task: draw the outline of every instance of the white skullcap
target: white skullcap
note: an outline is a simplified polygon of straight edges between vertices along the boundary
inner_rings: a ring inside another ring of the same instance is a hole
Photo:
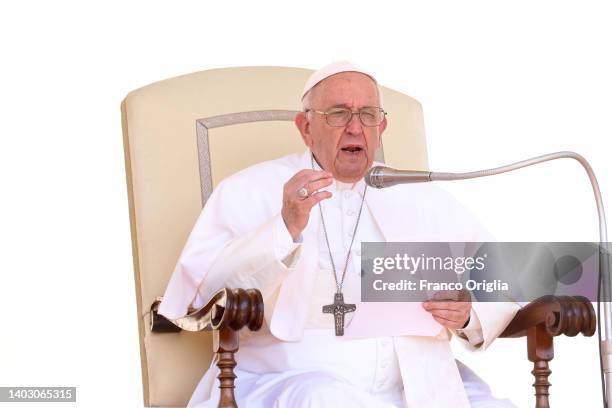
[[[336,62],[327,65],[315,72],[307,79],[301,97],[301,99],[316,85],[323,80],[333,75],[343,72],[358,72],[369,76],[376,84],[377,82],[373,75],[361,68],[347,61],[342,61]]]

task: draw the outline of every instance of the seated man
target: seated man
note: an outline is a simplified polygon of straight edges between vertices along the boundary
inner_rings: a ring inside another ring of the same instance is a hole
[[[207,202],[185,246],[158,311],[172,320],[186,315],[188,306],[200,307],[221,287],[259,288],[265,302],[265,324],[257,333],[243,331],[237,359],[236,399],[239,406],[260,407],[462,407],[510,407],[511,403],[494,399],[487,388],[477,377],[453,358],[449,342],[453,331],[475,347],[486,348],[503,330],[518,308],[514,305],[461,302],[425,302],[424,307],[444,328],[437,337],[408,336],[349,339],[342,335],[345,328],[334,324],[334,314],[323,313],[323,307],[337,300],[360,307],[360,250],[362,241],[438,240],[480,241],[483,237],[474,217],[445,192],[432,184],[414,184],[379,190],[366,187],[363,177],[371,165],[387,123],[375,77],[349,63],[334,63],[314,73],[306,82],[302,96],[303,109],[294,120],[308,149],[304,154],[295,154],[247,168],[220,183]],[[217,367],[213,364],[194,392],[189,406],[215,407],[219,397]],[[353,312],[345,315],[344,327],[350,324]]]

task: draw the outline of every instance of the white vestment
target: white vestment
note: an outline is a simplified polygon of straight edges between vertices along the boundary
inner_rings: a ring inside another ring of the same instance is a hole
[[[469,407],[470,403],[449,343],[451,333],[445,330],[435,337],[409,336],[352,340],[336,337],[333,333],[333,316],[320,313],[321,302],[333,303],[334,284],[318,209],[314,206],[300,243],[293,243],[280,214],[284,183],[300,170],[311,168],[310,151],[300,155],[292,155],[245,169],[220,183],[209,199],[192,232],[178,262],[159,309],[160,313],[172,319],[184,316],[189,305],[199,307],[222,287],[258,288],[263,294],[265,321],[262,331],[255,333],[242,332],[238,360],[236,396],[239,406],[300,406],[304,400],[313,406],[400,406],[403,398],[406,407]],[[355,284],[360,261],[360,241],[483,241],[487,239],[475,218],[445,191],[430,183],[399,186],[379,190],[368,187],[361,222],[353,246],[345,286],[345,302],[358,303]],[[342,273],[364,185],[362,181],[351,189],[336,183],[335,189],[342,188],[343,200],[331,204],[334,198],[323,202],[324,214],[338,276]],[[472,345],[485,348],[501,333],[518,309],[518,305],[506,303],[474,303],[470,323],[465,334]],[[218,372],[213,363],[194,393],[190,405],[215,406],[218,395],[216,376]]]

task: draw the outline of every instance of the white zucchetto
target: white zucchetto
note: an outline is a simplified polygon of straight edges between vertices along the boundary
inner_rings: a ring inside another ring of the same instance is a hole
[[[301,95],[301,99],[316,85],[323,80],[333,75],[343,72],[358,72],[369,76],[376,84],[377,82],[372,74],[360,67],[347,61],[342,61],[336,62],[327,65],[313,73],[307,80]]]

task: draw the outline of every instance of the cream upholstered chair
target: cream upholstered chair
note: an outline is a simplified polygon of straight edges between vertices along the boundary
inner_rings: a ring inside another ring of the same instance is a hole
[[[163,293],[182,248],[211,190],[220,180],[249,165],[295,152],[302,152],[305,148],[292,120],[300,106],[299,95],[310,70],[279,67],[244,67],[210,70],[164,80],[130,92],[121,104],[133,248],[144,399],[146,406],[184,406],[212,359],[212,336],[206,332],[155,333],[151,331],[151,306]],[[383,87],[384,108],[389,114],[389,125],[383,138],[384,160],[391,167],[427,170],[428,165],[421,105],[413,98]],[[573,303],[553,302],[544,307],[539,305],[529,316],[528,324],[516,318],[505,334],[509,336],[525,335],[550,314],[562,315],[565,308],[583,307]],[[530,360],[541,366],[541,381],[545,381],[544,365],[552,356],[552,337],[566,331],[551,332],[543,327],[531,333]],[[577,329],[588,335],[593,322],[589,320]],[[547,350],[538,354],[535,345],[541,342]],[[545,385],[539,384],[543,393],[548,389]]]
[[[306,150],[292,119],[295,111],[301,109],[299,95],[310,70],[278,67],[248,67],[209,70],[182,76],[155,83],[131,92],[122,103],[122,113],[131,220],[145,405],[185,405],[211,360],[211,337],[209,333],[186,332],[157,334],[150,331],[150,306],[164,291],[179,254],[212,187],[225,177],[252,164],[294,152]],[[384,138],[385,160],[393,166],[427,169],[427,157],[421,106],[415,99],[383,87],[385,107],[391,118]],[[268,111],[253,114],[245,113],[254,111]]]

